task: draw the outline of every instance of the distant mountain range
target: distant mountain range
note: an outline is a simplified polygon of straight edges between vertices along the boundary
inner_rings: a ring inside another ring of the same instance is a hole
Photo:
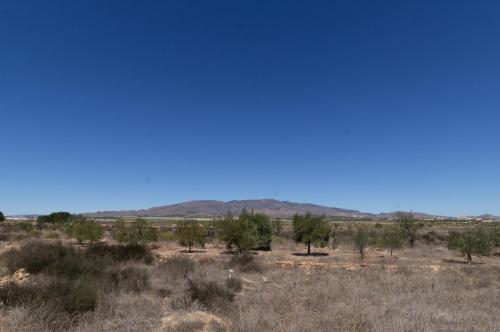
[[[393,218],[397,212],[381,213],[377,214],[361,212],[356,210],[352,210],[311,204],[282,201],[271,199],[262,199],[260,200],[235,200],[226,202],[213,200],[204,200],[192,201],[140,210],[108,211],[102,211],[84,214],[90,217],[123,217],[127,216],[148,217],[221,217],[228,213],[235,215],[239,214],[244,208],[269,215],[273,217],[291,217],[296,214],[303,214],[309,212],[313,214],[324,215],[330,217],[357,218],[373,218],[384,219]],[[439,216],[422,213],[415,213],[418,219],[437,218],[449,218],[444,216]]]

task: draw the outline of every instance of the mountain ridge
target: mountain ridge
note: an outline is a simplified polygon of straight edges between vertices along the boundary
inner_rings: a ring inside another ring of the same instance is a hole
[[[324,215],[330,217],[359,218],[373,218],[386,219],[394,217],[397,212],[379,213],[369,213],[356,210],[331,207],[308,203],[299,203],[287,201],[281,201],[273,199],[255,199],[251,200],[233,200],[229,201],[211,200],[196,200],[137,210],[105,211],[100,211],[84,214],[90,217],[123,217],[127,216],[146,217],[220,217],[230,213],[236,215],[240,213],[244,208],[258,212],[264,213],[272,217],[291,217],[296,214],[301,214],[309,212],[315,214]],[[447,218],[449,217],[416,212],[415,214],[419,219],[434,218]]]

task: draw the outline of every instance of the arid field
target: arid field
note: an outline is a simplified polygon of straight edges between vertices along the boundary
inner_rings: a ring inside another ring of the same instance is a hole
[[[158,241],[136,246],[118,244],[111,238],[112,222],[106,223],[104,237],[100,245],[80,244],[70,238],[55,225],[27,232],[19,228],[18,222],[9,221],[2,223],[0,298],[0,331],[307,331],[500,331],[500,257],[498,247],[487,257],[474,256],[471,264],[459,252],[448,250],[446,239],[450,230],[467,228],[472,226],[441,223],[427,223],[419,229],[414,247],[405,246],[391,253],[375,245],[367,246],[363,260],[351,242],[351,222],[339,222],[334,250],[332,242],[325,248],[313,248],[310,256],[305,255],[306,247],[293,241],[291,224],[285,223],[279,237],[274,235],[271,251],[253,251],[241,254],[229,250],[216,237],[209,239],[204,248],[194,247],[190,254],[163,230]],[[366,222],[367,227],[377,228],[374,222]]]

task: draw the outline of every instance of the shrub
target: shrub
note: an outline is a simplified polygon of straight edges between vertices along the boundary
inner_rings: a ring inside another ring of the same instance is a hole
[[[89,220],[83,217],[74,217],[72,222],[66,226],[65,233],[69,236],[77,239],[78,243],[82,244],[86,242],[93,243],[99,241],[102,237],[104,232],[102,227],[98,223],[93,220]]]
[[[188,274],[193,272],[195,269],[195,262],[191,259],[187,257],[183,256],[176,256],[178,255],[170,257],[159,265],[159,269],[168,276],[171,280],[178,280],[182,278],[187,278]]]
[[[160,241],[175,241],[176,239],[175,233],[167,230],[168,231],[162,231],[158,233],[158,237]]]
[[[235,292],[237,292],[241,291],[242,287],[242,283],[241,279],[234,277],[230,277],[226,279],[226,287],[231,290]]]
[[[30,234],[33,230],[34,227],[33,227],[32,223],[28,222],[19,222],[21,223],[17,224],[18,227],[27,234]]]
[[[118,262],[122,262],[132,260],[137,260],[135,261],[143,260],[147,264],[151,264],[153,261],[153,257],[151,252],[145,245],[136,243],[121,245],[110,245],[102,243],[92,244],[94,245],[89,246],[85,252],[85,255],[90,257],[94,256],[98,257],[109,258],[113,260]]]
[[[126,267],[124,268],[119,268],[111,271],[109,274],[111,281],[115,287],[129,291],[132,291],[138,293],[148,288],[149,286],[149,275],[146,270],[140,268],[134,267]]]
[[[197,245],[204,248],[205,242],[205,231],[203,227],[198,222],[194,221],[182,221],[178,226],[177,233],[178,242],[181,246],[188,247],[188,251],[192,253],[192,246]]]
[[[32,284],[20,285],[12,283],[0,288],[0,302],[7,306],[25,306],[45,304],[50,305],[53,310],[62,310],[71,313],[80,313],[93,310],[95,307],[97,299],[97,292],[95,284],[85,279],[74,281],[63,280],[54,281],[47,285],[39,284],[40,285]]]
[[[235,247],[241,252],[245,250],[249,250],[255,247],[257,242],[257,234],[256,227],[250,220],[246,218],[240,219],[234,219],[231,215],[227,215],[224,219],[219,225],[219,229],[220,237],[221,241],[225,242],[228,249]]]
[[[6,219],[2,211],[0,211],[0,222],[2,222],[6,220]]]
[[[239,271],[245,273],[259,273],[263,272],[263,268],[261,264],[259,264],[255,258],[255,256],[247,252],[245,252],[238,255],[232,257],[229,262],[229,266],[234,268],[238,268]]]
[[[37,223],[42,224],[48,223],[53,224],[61,224],[66,223],[71,221],[72,216],[70,213],[66,212],[55,212],[48,215],[40,216],[37,219]]]
[[[450,249],[454,249],[459,251],[467,257],[467,261],[470,262],[472,261],[472,255],[481,255],[486,256],[490,254],[494,244],[489,235],[484,228],[478,227],[471,230],[468,230],[462,233],[458,233],[454,232],[450,233],[448,241],[448,245]]]
[[[319,247],[323,247],[327,245],[330,235],[331,230],[329,225],[324,216],[314,216],[309,213],[305,215],[295,215],[293,218],[294,238],[297,243],[302,243],[307,245],[307,252],[308,256],[310,253],[311,243]]]
[[[235,292],[224,285],[218,284],[220,283],[214,281],[198,280],[196,281],[188,280],[189,284],[189,288],[188,289],[190,297],[192,301],[196,301],[208,309],[214,311],[220,310],[226,308],[233,301],[235,296]]]

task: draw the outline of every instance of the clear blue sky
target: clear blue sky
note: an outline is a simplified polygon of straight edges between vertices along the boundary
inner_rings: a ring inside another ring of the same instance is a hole
[[[0,209],[9,214],[44,213],[56,210],[83,211],[142,208],[196,199],[230,199],[272,198],[377,212],[403,209],[450,215],[500,213],[500,1],[131,1],[8,1],[0,3]]]

